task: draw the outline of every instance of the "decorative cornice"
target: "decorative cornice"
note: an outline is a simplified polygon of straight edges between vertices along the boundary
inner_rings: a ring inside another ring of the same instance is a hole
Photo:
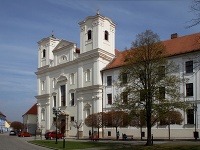
[[[34,73],[37,75],[38,75],[53,71],[58,70],[56,69],[61,69],[61,68],[76,64],[77,64],[82,61],[97,57],[103,58],[104,59],[108,61],[110,61],[116,56],[104,50],[97,48],[99,49],[96,49],[80,54],[78,58],[72,61],[67,62],[62,64],[60,64],[56,66],[51,67],[47,66],[45,66],[41,68],[39,68],[37,72]]]
[[[79,23],[80,27],[81,26],[85,24],[87,20],[91,19],[95,20],[96,19],[108,20],[114,27],[115,25],[115,24],[112,20],[107,17],[103,16],[99,14],[94,15],[96,16],[89,16],[84,20],[80,22]]]
[[[76,89],[76,92],[80,92],[85,91],[99,89],[103,89],[103,86],[101,85],[94,85],[92,86],[91,86],[79,88]]]
[[[38,95],[34,97],[39,100],[40,99],[49,98],[50,96],[50,94],[45,94],[41,95]]]

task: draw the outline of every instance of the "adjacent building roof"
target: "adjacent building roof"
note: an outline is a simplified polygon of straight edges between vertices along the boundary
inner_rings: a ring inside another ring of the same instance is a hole
[[[170,40],[162,41],[166,48],[167,55],[169,56],[173,56],[187,53],[196,51],[200,51],[200,33],[196,33],[194,34],[188,35],[180,37],[179,38],[177,34],[174,34],[177,36],[172,36]],[[110,63],[102,70],[106,70],[120,67],[124,65],[125,55],[126,57],[127,51],[121,51],[123,52],[118,52],[118,53],[111,63]]]
[[[0,112],[0,116],[7,117],[1,112]]]
[[[37,115],[37,104],[34,104],[22,117],[25,115],[32,114],[33,115]]]

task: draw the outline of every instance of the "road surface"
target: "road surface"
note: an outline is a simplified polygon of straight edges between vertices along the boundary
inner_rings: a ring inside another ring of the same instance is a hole
[[[8,136],[10,135],[3,133],[5,134],[0,134],[0,150],[48,150],[50,149],[46,148],[35,145],[28,143],[27,140],[32,140],[35,138],[31,137],[26,137],[22,138],[24,137],[12,136]]]

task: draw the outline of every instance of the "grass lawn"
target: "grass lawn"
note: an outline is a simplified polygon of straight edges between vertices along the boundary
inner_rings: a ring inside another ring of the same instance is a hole
[[[116,143],[108,142],[110,143],[98,142],[72,141],[67,141],[65,145],[65,150],[82,149],[90,148],[94,148],[108,150],[114,150],[112,149],[119,150],[200,150],[200,142],[188,142],[186,141],[165,143],[166,144],[161,144],[150,146],[138,145],[134,145],[130,142],[131,143]],[[31,143],[48,147],[59,149],[63,149],[63,143],[62,141],[58,141],[58,144],[55,144],[55,141],[37,140],[33,141],[28,141]]]

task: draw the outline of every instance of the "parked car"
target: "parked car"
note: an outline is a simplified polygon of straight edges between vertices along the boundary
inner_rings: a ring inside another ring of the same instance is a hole
[[[54,132],[48,132],[45,134],[45,138],[48,139],[52,139],[56,138],[56,131],[52,131]],[[57,137],[58,139],[62,139],[64,136],[65,135],[59,132],[57,132]]]
[[[14,136],[17,135],[16,131],[12,130],[11,130],[9,134],[10,135]]]
[[[21,132],[19,132],[18,137],[31,137],[31,134],[29,132],[23,131]]]

